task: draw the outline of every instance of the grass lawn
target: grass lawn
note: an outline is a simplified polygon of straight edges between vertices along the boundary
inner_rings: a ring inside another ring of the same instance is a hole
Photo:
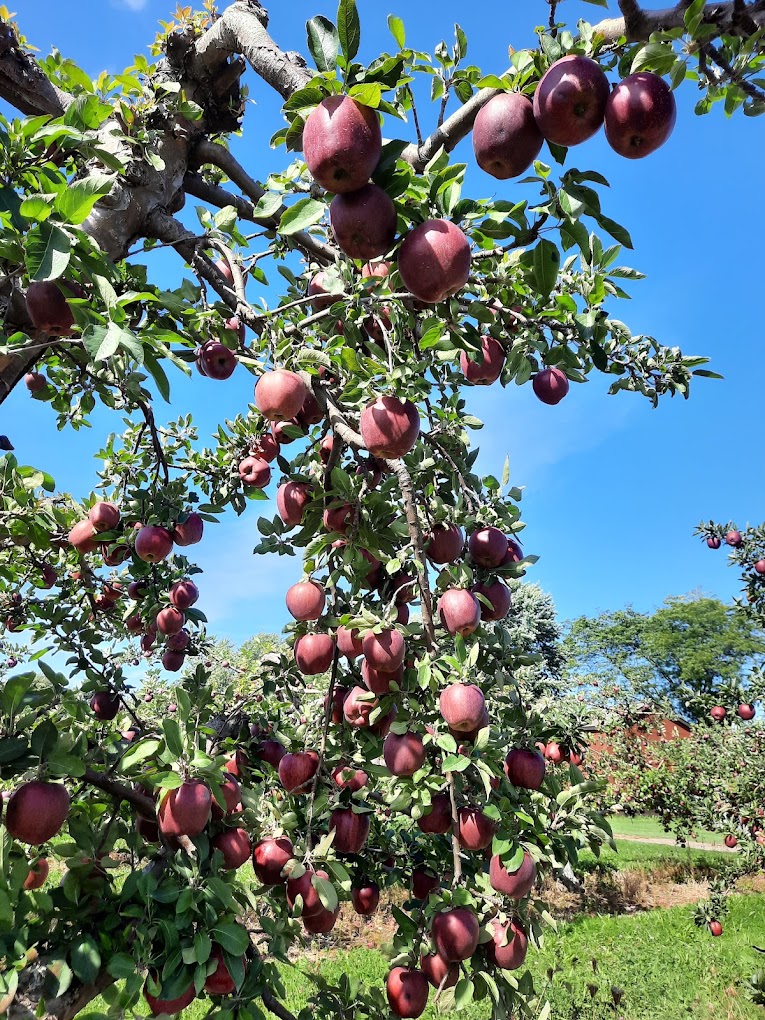
[[[646,838],[673,838],[673,836],[665,830],[656,816],[648,815],[633,817],[629,817],[621,815],[610,815],[609,820],[615,836],[632,836]],[[698,829],[693,837],[697,842],[711,843],[722,846],[724,836],[705,829]]]
[[[763,1020],[763,1011],[748,1000],[744,984],[761,964],[751,946],[765,944],[765,897],[760,895],[732,896],[722,938],[712,938],[706,929],[695,928],[688,908],[683,907],[618,916],[581,917],[549,934],[542,952],[529,951],[528,962],[538,990],[551,999],[553,1020],[602,1020],[619,1017],[623,1020],[681,1020],[722,1017],[728,1020]],[[287,993],[285,1004],[295,1015],[305,1006],[311,988],[307,973],[318,971],[330,979],[348,971],[366,982],[384,983],[388,965],[383,955],[375,950],[356,948],[344,951],[314,953],[299,966],[282,968]],[[486,1002],[470,1006],[459,1014],[465,1020],[487,1020],[489,1012]],[[184,1020],[201,1020],[209,1010],[209,1003],[198,1002],[183,1012]],[[611,985],[625,990],[620,1007],[615,1012],[611,1005]],[[104,1008],[103,1000],[95,1000],[84,1016]],[[431,1005],[423,1016],[428,1020],[438,1015]],[[552,983],[548,985],[547,968],[555,968]]]
[[[674,845],[669,845],[633,842],[616,838],[617,853],[607,847],[603,848],[599,858],[587,850],[580,854],[579,870],[588,872],[598,870],[616,871],[627,868],[642,868],[649,870],[667,863],[687,865],[688,869],[719,869],[720,863],[728,860],[728,856],[721,852],[693,850]]]

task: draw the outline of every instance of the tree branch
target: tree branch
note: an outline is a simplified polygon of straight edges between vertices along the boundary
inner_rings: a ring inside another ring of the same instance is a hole
[[[269,990],[265,989],[261,994],[261,1000],[268,1010],[281,1020],[296,1020],[296,1017],[281,1003],[277,1000]]]
[[[412,143],[403,150],[402,156],[417,172],[421,172],[430,160],[442,146],[449,152],[465,137],[469,134],[480,109],[492,98],[501,93],[500,89],[485,88],[480,90],[449,118],[421,144]]]
[[[628,42],[647,41],[654,32],[671,30],[684,27],[684,14],[689,4],[683,0],[672,7],[654,10],[643,10],[635,0],[619,0],[619,7],[622,13],[622,17],[605,19],[594,26],[594,31],[604,37],[606,43],[613,43],[624,37]],[[730,0],[724,3],[708,3],[703,10],[702,22],[716,26],[719,34],[746,35],[765,24],[765,6],[761,0],[744,7],[743,12],[739,0]]]
[[[32,56],[18,49],[15,38],[0,44],[0,97],[22,113],[31,116],[49,115],[53,117],[61,117],[74,99],[56,87],[46,76]],[[0,20],[0,24],[6,24]]]
[[[156,810],[154,801],[145,795],[122,783],[109,779],[104,775],[92,769],[87,767],[82,777],[85,782],[107,793],[121,801],[129,802],[143,814],[150,818],[154,817]]]

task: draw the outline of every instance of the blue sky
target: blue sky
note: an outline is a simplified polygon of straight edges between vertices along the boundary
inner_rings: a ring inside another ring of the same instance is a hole
[[[498,474],[508,453],[513,483],[524,486],[525,548],[541,557],[530,576],[553,594],[562,618],[633,604],[641,610],[657,606],[666,595],[702,588],[727,600],[738,590],[737,574],[726,566],[724,551],[713,553],[691,536],[699,518],[761,522],[765,500],[761,455],[762,263],[756,253],[765,218],[760,179],[765,150],[762,119],[726,119],[719,108],[703,119],[694,116],[695,86],[688,82],[678,91],[678,124],[670,141],[652,157],[634,162],[618,158],[601,135],[572,152],[568,165],[601,171],[613,186],[603,197],[604,212],[630,229],[635,246],[621,261],[646,273],[649,279],[631,284],[632,302],[615,302],[610,310],[633,328],[691,353],[708,355],[725,381],[698,380],[689,401],[668,400],[657,410],[634,395],[607,396],[607,379],[596,372],[555,408],[539,404],[528,386],[469,390],[469,408],[487,423],[479,439],[481,470]],[[256,631],[279,629],[287,620],[282,594],[299,574],[298,558],[246,559],[258,539],[255,520],[267,505],[261,503],[209,530],[196,558],[205,569],[200,603],[216,632],[239,641]],[[392,45],[385,23],[389,11],[405,18],[408,44],[430,50],[442,38],[452,42],[454,21],[460,22],[469,39],[469,60],[489,74],[507,67],[507,46],[533,45],[533,27],[547,18],[547,5],[540,0],[467,4],[441,0],[438,5],[360,0],[363,60]],[[54,45],[95,76],[102,68],[117,73],[152,41],[159,19],[169,20],[174,5],[164,0],[79,0],[76,12],[55,0],[25,0],[17,16],[23,31],[44,54]],[[95,482],[94,453],[107,430],[120,431],[120,422],[101,414],[90,431],[57,433],[52,413],[20,388],[0,407],[0,431],[10,435],[21,461],[50,469],[60,486],[82,496]],[[252,378],[240,368],[228,382],[176,379],[172,408],[156,407],[159,419],[193,411],[204,437],[218,420],[244,410],[252,397]],[[244,136],[233,147],[252,175],[262,179],[283,163],[284,151],[272,152],[263,145],[280,123],[278,97],[252,76]],[[305,50],[304,20],[319,13],[334,17],[335,7],[320,0],[272,3],[270,31],[284,49]],[[516,182],[496,182],[474,167],[469,139],[455,153],[470,164],[465,193],[517,199],[524,191]],[[168,252],[154,255],[154,278],[166,287],[180,281],[181,261]],[[561,17],[598,19],[601,9],[571,0],[560,5]]]

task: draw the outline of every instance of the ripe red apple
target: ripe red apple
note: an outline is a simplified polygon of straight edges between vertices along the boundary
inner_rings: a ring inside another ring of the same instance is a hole
[[[177,650],[167,647],[162,656],[161,661],[164,669],[170,672],[178,672],[183,666],[185,662],[185,655],[183,651]]]
[[[307,916],[303,916],[302,921],[305,930],[311,934],[327,934],[334,928],[340,909],[339,904],[333,912],[323,908],[315,913]]]
[[[510,970],[519,968],[524,964],[527,952],[528,942],[525,930],[519,920],[512,920],[503,925],[499,920],[495,919],[491,922],[492,934],[492,940],[486,944],[487,957],[493,964],[501,969]]]
[[[491,608],[478,599],[481,619],[486,622],[493,622],[506,618],[509,612],[511,604],[511,592],[501,579],[496,578],[490,583],[480,583],[473,585],[472,590],[475,595],[482,595],[489,601]]]
[[[88,515],[89,520],[97,532],[102,532],[114,530],[119,525],[120,519],[120,512],[118,508],[115,504],[107,502],[97,502],[90,508]]]
[[[343,713],[346,723],[355,728],[366,728],[370,726],[370,715],[379,706],[379,698],[370,698],[370,692],[366,689],[355,685],[348,693],[343,703]]]
[[[426,752],[422,739],[418,734],[407,732],[403,734],[390,733],[386,736],[383,746],[383,755],[386,766],[393,775],[399,777],[409,777],[419,770],[425,762]]]
[[[737,711],[738,716],[743,720],[747,721],[752,719],[756,713],[753,705],[745,703],[743,703],[738,706]]]
[[[165,635],[173,635],[181,632],[185,622],[185,617],[183,613],[172,604],[160,610],[156,617],[156,625],[159,632]]]
[[[186,990],[182,994],[171,1000],[158,998],[154,996],[144,987],[144,996],[153,1016],[166,1015],[174,1015],[180,1012],[188,1006],[196,997],[193,981]]]
[[[719,920],[711,920],[708,925],[709,930],[713,937],[718,937],[722,935],[723,931],[723,926]]]
[[[49,864],[47,858],[39,858],[34,864],[32,864],[23,884],[23,888],[28,891],[38,889],[42,887],[47,879],[49,872]]]
[[[75,524],[68,534],[68,541],[79,553],[88,553],[96,551],[98,544],[94,537],[95,531],[90,520],[86,519]]]
[[[454,987],[459,979],[460,969],[457,963],[448,963],[437,953],[432,953],[420,956],[420,967],[431,985],[435,988],[443,987],[444,989]]]
[[[343,708],[345,699],[349,693],[349,688],[335,686],[332,697],[331,722],[336,725],[343,723],[344,719]],[[328,707],[329,695],[327,694],[324,699],[324,705],[325,711]]]
[[[369,666],[381,672],[396,672],[403,663],[406,649],[404,639],[400,632],[391,628],[377,633],[366,631],[362,637],[362,651],[365,659]]]
[[[555,62],[542,77],[536,90],[533,101],[533,112],[537,125],[545,139],[557,145],[568,146],[579,144],[593,136],[599,129],[603,122],[609,97],[609,83],[599,65],[592,59],[579,55],[568,55]]]
[[[371,668],[365,659],[362,664],[362,678],[367,688],[374,693],[379,694],[386,694],[391,692],[391,683],[395,682],[400,686],[403,680],[404,670],[403,664],[395,672],[385,672]]]
[[[395,205],[384,190],[374,183],[367,183],[358,189],[346,194],[336,194],[330,205],[330,220],[337,244],[346,255],[354,259],[368,260],[385,254],[392,246],[396,236],[397,216]]]
[[[495,854],[490,861],[490,883],[493,889],[515,900],[520,900],[530,892],[536,880],[537,869],[535,863],[528,853],[524,851],[524,858],[518,869],[513,872],[506,870],[500,856]]]
[[[725,846],[731,849],[736,847],[738,843],[737,838],[733,834],[729,834],[725,836],[724,842]]]
[[[120,699],[119,695],[108,690],[94,692],[90,700],[90,706],[96,719],[100,721],[109,721],[114,719],[118,713],[120,708]]]
[[[431,802],[431,811],[417,820],[418,827],[422,832],[434,834],[446,834],[451,827],[452,820],[450,796],[447,791],[433,796]]]
[[[187,578],[178,581],[173,584],[169,591],[169,596],[171,604],[179,610],[184,611],[196,603],[199,597],[199,590],[194,582]]]
[[[165,528],[161,526],[142,526],[138,532],[135,543],[135,551],[137,556],[145,562],[152,563],[160,562],[169,556],[173,547],[173,541],[171,533]]]
[[[237,365],[236,353],[224,344],[216,340],[210,340],[203,345],[198,355],[196,364],[202,374],[207,377],[216,380],[226,380],[232,375]],[[243,340],[243,326],[241,331]]]
[[[285,753],[278,763],[279,778],[285,790],[291,794],[308,793],[319,766],[319,756],[314,750],[287,753]]]
[[[654,152],[667,141],[673,130],[676,119],[676,105],[673,92],[664,80],[651,72],[642,71],[629,76],[619,83],[609,95],[605,110],[605,132],[608,143],[619,154],[630,159],[642,158]]]
[[[307,392],[305,384],[298,374],[282,369],[264,372],[255,387],[255,403],[265,418],[272,422],[287,421],[296,417],[302,406]]]
[[[312,489],[307,483],[289,481],[278,487],[276,498],[277,510],[284,523],[291,527],[301,524],[304,510],[312,498]]]
[[[706,540],[708,547],[712,549],[719,549],[721,545],[721,539],[717,536],[709,536]]]
[[[472,684],[455,683],[449,686],[440,693],[439,706],[441,714],[451,729],[461,732],[469,732],[480,726],[486,709],[485,698],[480,688]]]
[[[344,656],[349,660],[355,659],[362,654],[362,642],[357,630],[351,630],[341,625],[338,629],[336,635],[336,640],[339,653]]]
[[[353,192],[363,187],[372,175],[380,159],[382,140],[379,117],[375,110],[359,103],[347,96],[334,95],[326,98],[312,111],[306,121],[303,132],[303,152],[309,171],[320,186],[334,194]]]
[[[54,281],[34,281],[29,284],[26,294],[26,305],[28,314],[35,328],[53,336],[64,336],[70,333],[74,324],[74,317],[71,309],[62,291]]]
[[[258,880],[264,885],[281,885],[285,880],[282,876],[282,872],[287,863],[294,858],[294,850],[292,842],[285,836],[275,838],[262,839],[255,847],[253,853],[253,869]]]
[[[223,870],[236,870],[249,859],[252,850],[250,838],[247,832],[241,828],[231,828],[213,837],[212,844],[213,849],[218,850],[223,854]]]
[[[280,763],[287,752],[283,745],[280,741],[273,739],[268,739],[260,742],[252,751],[253,757],[255,759],[268,764],[277,771]]]
[[[38,846],[46,842],[58,833],[66,820],[70,803],[70,797],[65,787],[60,784],[35,780],[21,785],[11,795],[7,803],[5,822],[6,829],[13,838],[31,845]]]
[[[429,871],[422,867],[416,867],[412,873],[412,893],[414,898],[423,901],[427,899],[431,893],[436,891],[440,886],[440,879]]]
[[[347,535],[348,531],[353,525],[356,519],[357,514],[356,507],[351,504],[344,502],[337,506],[324,509],[323,518],[324,527],[329,531],[343,535]]]
[[[271,478],[271,471],[270,464],[266,461],[259,458],[250,456],[242,460],[238,466],[238,475],[244,486],[260,489],[266,488],[270,482]]]
[[[171,836],[197,836],[204,830],[210,818],[212,803],[212,795],[210,789],[201,779],[191,779],[186,781],[178,788],[167,791],[160,802],[157,818],[160,829],[163,834]]]
[[[740,547],[743,542],[743,538],[740,531],[736,530],[732,530],[726,533],[725,540],[727,545],[736,548]]]
[[[561,763],[565,757],[565,753],[559,742],[551,741],[546,745],[544,753],[545,758],[556,765]]]
[[[467,381],[474,384],[490,384],[496,381],[500,376],[505,363],[505,351],[500,342],[488,335],[484,335],[481,339],[481,350],[479,356],[474,360],[470,360],[475,357],[473,352],[468,353],[464,351],[460,352],[460,367]]]
[[[317,872],[311,868],[307,868],[299,878],[288,878],[286,885],[286,896],[289,907],[293,911],[298,895],[302,898],[302,908],[300,916],[304,918],[322,913],[325,909],[321,901],[319,894],[312,881],[315,874],[327,881],[329,877],[326,871],[321,870]]]
[[[182,547],[186,547],[200,542],[203,536],[204,522],[203,518],[196,512],[192,512],[187,515],[185,520],[176,523],[172,533],[172,537],[175,544]]]
[[[394,396],[378,396],[375,401],[364,409],[360,416],[360,431],[366,448],[373,456],[383,459],[395,459],[405,456],[414,446],[420,431],[420,418],[416,405],[408,400],[401,400]]]
[[[214,264],[219,273],[223,276],[227,283],[232,284],[233,282],[233,274],[230,266],[226,258],[222,258],[217,260]]]
[[[765,574],[765,558],[759,560],[754,564],[754,568],[757,573],[761,575]]]
[[[473,633],[479,625],[481,618],[481,607],[474,594],[466,589],[462,588],[449,588],[440,597],[438,603],[438,610],[440,621],[451,635],[459,634],[466,637]]]
[[[266,431],[253,442],[249,452],[252,456],[269,463],[273,461],[279,453],[279,444],[274,437],[272,433]]]
[[[311,303],[314,310],[318,312],[325,310],[331,306],[334,302],[340,299],[340,294],[331,294],[327,289],[327,275],[325,271],[320,271],[313,276],[309,283],[307,291],[308,296],[315,298]]]
[[[557,405],[567,394],[569,390],[569,382],[564,372],[556,367],[550,367],[542,370],[532,378],[532,387],[535,394],[541,401],[548,405]]]
[[[412,968],[397,966],[390,971],[386,980],[386,993],[390,1008],[394,1015],[401,1018],[419,1018],[424,1011],[427,1004],[429,993],[428,979],[422,971]]]
[[[531,100],[521,93],[505,92],[495,96],[481,108],[474,123],[473,134],[473,145],[476,161],[483,170],[501,181],[519,176],[531,166],[541,150],[543,137],[534,117],[534,110]]]
[[[368,916],[374,913],[379,903],[380,895],[380,891],[379,886],[374,882],[365,880],[362,884],[353,886],[351,892],[353,907],[356,913],[364,916]]]
[[[135,601],[142,599],[149,591],[149,583],[147,579],[142,581],[131,581],[128,586],[127,591],[128,597]]]
[[[324,611],[326,599],[324,588],[315,581],[309,580],[293,584],[286,593],[286,606],[293,618],[299,621],[317,621]]]
[[[225,812],[214,798],[211,807],[212,818],[215,820],[220,820],[225,816],[241,811],[241,788],[237,779],[233,774],[227,773],[224,777],[220,785],[225,804]]]
[[[368,779],[367,773],[361,769],[354,768],[346,765],[339,765],[332,771],[332,778],[336,785],[341,789],[348,789],[352,792],[357,792],[367,785]]]
[[[448,220],[436,219],[426,221],[410,231],[404,239],[398,254],[398,268],[404,286],[419,301],[429,304],[437,303],[458,292],[468,281],[471,265],[471,253],[469,240],[460,228]]]
[[[718,722],[722,721],[725,717],[727,713],[725,708],[721,706],[715,706],[710,710],[710,715],[714,720]]]
[[[494,526],[487,526],[478,529],[469,536],[468,547],[471,558],[478,566],[490,569],[498,567],[507,553],[508,541],[504,533]]]
[[[300,636],[294,646],[294,657],[299,670],[304,675],[309,676],[322,674],[330,668],[334,656],[335,646],[334,640],[329,634],[310,633]]]
[[[444,564],[454,562],[461,557],[464,544],[464,537],[460,528],[454,524],[435,526],[427,539],[425,549],[427,557],[434,564]]]
[[[387,736],[392,724],[395,720],[398,714],[398,708],[394,703],[387,714],[379,718],[370,728],[370,732],[383,737]]]
[[[431,933],[435,947],[439,955],[448,963],[464,961],[473,956],[477,947],[480,931],[479,922],[473,911],[466,907],[457,907],[436,914],[432,920]]]
[[[336,852],[342,854],[356,854],[360,852],[367,840],[370,829],[370,814],[359,814],[348,808],[339,808],[331,812],[329,829],[335,832],[333,847]]]
[[[209,959],[216,963],[215,970],[207,976],[203,989],[211,995],[229,995],[235,991],[236,984],[225,962],[223,951],[219,946],[213,945]]]
[[[544,779],[546,767],[544,756],[537,751],[524,748],[512,748],[505,759],[504,771],[508,779],[514,786],[530,790],[539,790]]]
[[[465,850],[472,851],[483,850],[492,842],[496,829],[496,823],[485,815],[481,810],[475,807],[461,807],[458,814],[459,820],[458,832],[460,844]]]
[[[520,545],[514,540],[508,537],[507,541],[508,545],[507,551],[501,562],[500,566],[505,566],[511,564],[519,563],[523,559],[524,555]]]

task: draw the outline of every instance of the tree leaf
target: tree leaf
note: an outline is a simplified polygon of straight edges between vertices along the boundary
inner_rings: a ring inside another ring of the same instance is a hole
[[[210,934],[213,941],[220,945],[223,950],[234,956],[240,956],[244,954],[250,943],[249,935],[243,927],[233,922],[224,922],[215,925]]]
[[[26,236],[26,267],[31,281],[45,281],[58,279],[65,271],[69,263],[71,255],[71,238],[61,227],[44,222],[33,227]]]
[[[339,49],[340,41],[336,26],[328,19],[320,15],[309,20],[306,24],[308,47],[318,70],[322,72],[331,71],[335,68]]]
[[[404,22],[400,17],[390,14],[387,20],[388,27],[393,37],[400,49],[404,49],[406,39]]]
[[[115,178],[110,175],[95,173],[82,180],[71,184],[56,197],[54,208],[61,218],[72,224],[77,225],[83,222],[88,216],[99,199],[110,193]]]
[[[351,62],[358,52],[360,41],[360,22],[356,4],[356,0],[340,0],[337,17],[339,38],[343,53],[347,62]]]
[[[324,203],[310,198],[305,198],[300,200],[294,205],[285,210],[281,218],[278,229],[282,235],[291,235],[318,223],[323,217],[325,210]]]
[[[557,280],[560,263],[560,254],[555,244],[547,239],[542,239],[536,246],[533,254],[534,258],[533,269],[535,282],[540,294],[546,297],[550,294]]]
[[[88,985],[96,980],[101,968],[101,956],[97,945],[92,936],[85,936],[76,944],[72,947],[69,958],[72,970],[77,978]]]

